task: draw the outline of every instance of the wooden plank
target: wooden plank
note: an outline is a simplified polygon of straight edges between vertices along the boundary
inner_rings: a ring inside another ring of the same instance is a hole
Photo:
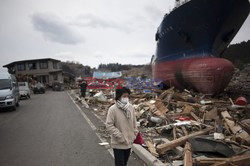
[[[193,112],[194,108],[193,107],[189,105],[185,105],[183,112],[184,113],[190,114],[192,110]]]
[[[155,106],[157,109],[158,110],[164,115],[165,113],[169,111],[165,106],[162,101],[161,99],[156,99]]]
[[[204,124],[205,123],[205,119],[207,111],[205,111],[203,115],[202,122],[200,122]]]
[[[192,153],[191,144],[188,142],[187,141],[184,149],[184,166],[193,166]]]
[[[199,157],[195,159],[195,162],[197,166],[209,166],[217,162],[225,161],[226,160],[230,158],[206,158],[202,157],[202,158]]]
[[[162,99],[161,100],[165,98],[168,94],[174,94],[173,88],[169,88],[171,89],[166,90],[162,93],[159,95],[158,99]]]
[[[187,105],[189,105],[197,108],[201,108],[199,107],[203,106],[197,103],[192,103],[181,101],[179,101],[175,102],[171,101],[172,104]]]
[[[175,141],[176,137],[176,126],[174,126],[173,129],[173,138]]]
[[[228,112],[229,111],[224,111],[222,112],[221,113],[221,114],[226,123],[232,132],[234,135],[235,133],[236,138],[240,139],[244,141],[245,141],[245,143],[249,145],[250,143],[250,137],[248,133],[241,128],[241,126],[240,126],[233,121],[232,118]]]
[[[216,119],[218,116],[218,112],[216,107],[211,110],[206,112],[205,116],[205,120],[211,121],[212,120],[216,120]]]
[[[195,115],[192,111],[190,114],[196,121],[201,122],[201,121],[196,115],[196,113]]]
[[[201,135],[208,133],[208,132],[214,128],[211,127],[209,128],[207,128],[203,130],[196,132],[186,136],[184,136],[175,140],[171,141],[168,143],[162,144],[157,146],[157,148],[156,148],[158,153],[160,154],[164,154],[165,152],[174,148],[183,144],[190,138]]]
[[[188,134],[188,133],[184,125],[182,125],[181,128],[185,136],[189,135]]]
[[[149,142],[151,141],[146,141],[146,146],[147,144],[148,149],[153,156],[158,157],[159,157],[159,155],[156,151],[155,147],[154,147],[153,143]]]
[[[245,166],[249,166],[250,158],[250,154],[242,156],[236,156],[231,158],[224,161],[214,163],[212,166],[226,166],[230,165]]]
[[[249,162],[250,158],[250,154],[246,154],[248,155],[236,156],[235,156],[231,158],[211,158],[197,157],[195,160],[196,165],[199,166],[212,166],[210,165],[217,166],[226,166],[231,165],[228,163],[232,163],[234,165],[236,164],[242,166],[248,166],[250,161]],[[223,164],[225,165],[222,165]]]
[[[183,113],[168,113],[167,116],[169,118],[175,118],[181,116],[187,116],[191,114]]]

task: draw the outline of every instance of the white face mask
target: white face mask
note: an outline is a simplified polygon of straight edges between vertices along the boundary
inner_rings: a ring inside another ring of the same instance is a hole
[[[121,102],[125,104],[127,104],[129,102],[129,98],[127,97],[123,97],[125,98],[121,98]]]

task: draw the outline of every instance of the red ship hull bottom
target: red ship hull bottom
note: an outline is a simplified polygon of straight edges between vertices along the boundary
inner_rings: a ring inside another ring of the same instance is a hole
[[[213,94],[211,95],[217,94],[223,91],[226,87],[230,81],[232,77],[234,72],[234,68],[233,64],[229,61],[225,59],[219,58],[208,57],[204,58],[194,58],[163,62],[159,62],[152,65],[153,75],[154,80],[162,80],[165,85],[169,86],[173,86],[179,89],[185,89],[185,88],[197,90],[199,92],[206,94]]]

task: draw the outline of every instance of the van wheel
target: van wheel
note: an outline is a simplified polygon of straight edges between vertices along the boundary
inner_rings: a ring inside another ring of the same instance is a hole
[[[30,95],[28,93],[27,98],[30,98]]]

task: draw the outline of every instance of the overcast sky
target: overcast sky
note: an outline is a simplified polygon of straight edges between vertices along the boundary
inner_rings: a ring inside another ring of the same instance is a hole
[[[155,46],[154,35],[165,13],[169,11],[174,5],[174,0],[0,0],[0,55],[1,59],[0,64],[0,71],[5,71],[2,66],[11,62],[21,60],[43,58],[54,58],[63,61],[77,61],[85,65],[89,65],[96,68],[100,63],[112,63],[116,62],[124,64],[142,64],[149,63],[151,56],[155,51]],[[250,20],[249,16],[242,28],[235,38],[232,43],[238,43],[242,41],[250,39]]]

